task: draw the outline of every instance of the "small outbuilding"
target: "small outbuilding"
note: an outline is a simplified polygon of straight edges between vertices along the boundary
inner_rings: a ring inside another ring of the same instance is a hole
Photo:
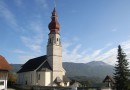
[[[103,81],[103,83],[107,83],[106,84],[105,88],[106,87],[112,88],[114,86],[115,82],[115,81],[111,76],[107,75]]]
[[[11,68],[11,67],[7,61],[4,57],[0,55],[0,90],[6,90],[7,88],[7,83],[8,77],[8,73]]]

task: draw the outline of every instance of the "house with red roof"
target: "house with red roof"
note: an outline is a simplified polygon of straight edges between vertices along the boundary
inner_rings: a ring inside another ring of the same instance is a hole
[[[0,55],[0,90],[6,90],[7,88],[7,83],[8,77],[8,73],[11,68],[11,67],[7,61],[4,57]]]

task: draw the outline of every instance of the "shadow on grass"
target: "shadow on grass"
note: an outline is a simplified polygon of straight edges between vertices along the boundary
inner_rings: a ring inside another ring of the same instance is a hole
[[[8,87],[13,89],[16,90],[31,90],[29,89],[24,89],[13,87]]]

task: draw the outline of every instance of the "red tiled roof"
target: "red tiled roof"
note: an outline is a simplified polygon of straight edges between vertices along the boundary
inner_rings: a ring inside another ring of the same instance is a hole
[[[0,55],[0,70],[10,70],[12,68],[3,56]]]

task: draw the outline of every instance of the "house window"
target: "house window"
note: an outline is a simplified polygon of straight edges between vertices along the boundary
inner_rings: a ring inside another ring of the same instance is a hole
[[[38,76],[38,80],[40,80],[40,73]]]
[[[58,37],[57,40],[58,42]]]
[[[32,73],[31,75],[31,84],[32,82]]]
[[[4,85],[4,81],[0,81],[0,86],[3,86]]]

